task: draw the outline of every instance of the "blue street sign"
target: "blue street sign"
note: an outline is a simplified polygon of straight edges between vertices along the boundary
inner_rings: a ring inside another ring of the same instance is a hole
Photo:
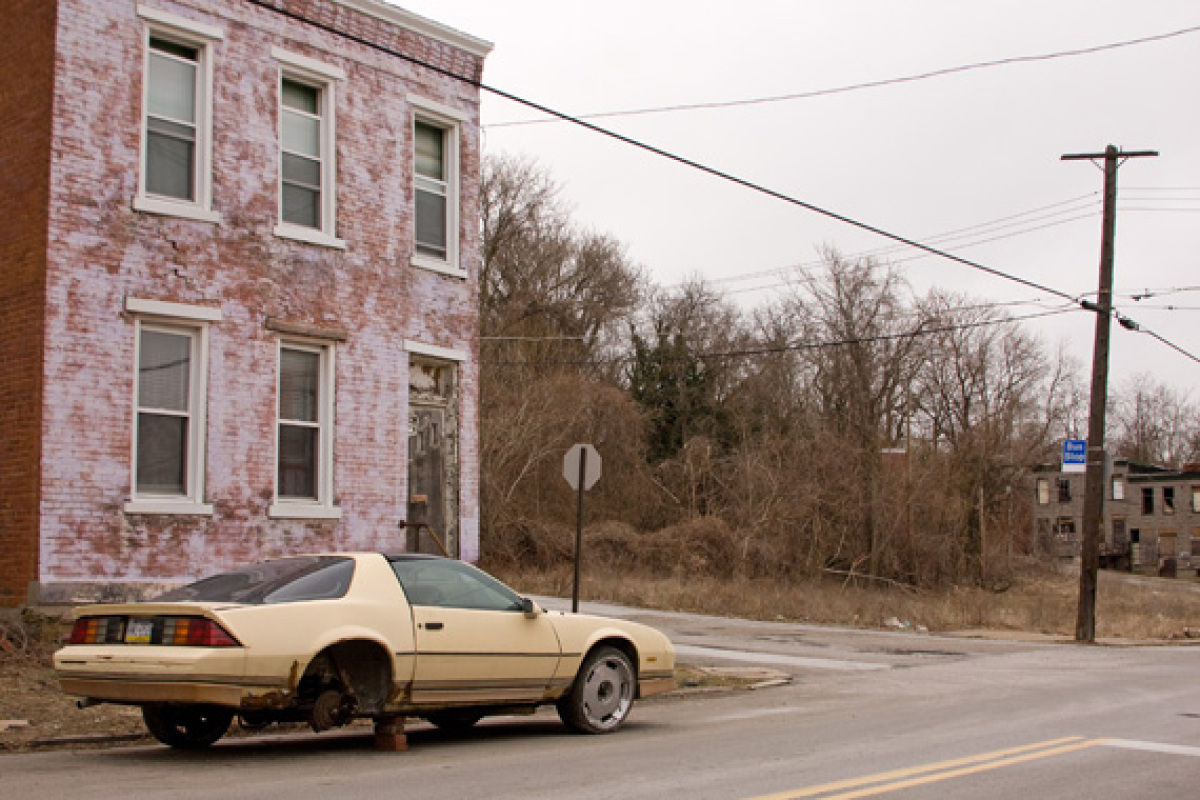
[[[1065,440],[1063,444],[1062,459],[1062,472],[1086,472],[1087,454],[1087,442],[1083,440]]]

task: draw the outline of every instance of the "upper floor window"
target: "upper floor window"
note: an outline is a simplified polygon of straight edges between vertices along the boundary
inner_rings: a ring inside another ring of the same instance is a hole
[[[212,77],[213,43],[224,36],[219,29],[141,6],[138,13],[146,22],[142,141],[142,163],[134,209],[207,221],[219,221],[219,216],[212,211]]]
[[[1175,514],[1175,488],[1167,486],[1169,487],[1163,487],[1163,501],[1162,505],[1164,514]]]
[[[279,224],[274,231],[277,235],[329,246],[344,247],[344,242],[336,238],[336,204],[335,81],[344,77],[343,71],[338,68],[275,48],[271,54],[281,65],[279,92],[280,176],[279,191]]]
[[[282,108],[281,113],[281,218],[285,222],[319,230],[323,228],[322,213],[323,152],[322,135],[322,92],[320,88],[303,84],[284,77],[281,87]]]
[[[147,193],[192,202],[196,201],[196,155],[197,133],[196,85],[200,58],[198,48],[151,36],[147,82],[145,180]]]
[[[1058,502],[1061,504],[1070,503],[1072,498],[1071,487],[1071,481],[1067,478],[1057,478]]]
[[[433,102],[410,96],[409,100],[415,108],[413,130],[414,265],[461,277],[466,275],[459,262],[460,176],[459,137],[460,125],[467,118],[461,112]]]
[[[1144,487],[1142,490],[1142,515],[1154,515],[1154,491],[1152,487]]]
[[[1111,494],[1113,500],[1121,501],[1125,499],[1125,483],[1123,478],[1118,476],[1113,476],[1111,483]]]
[[[1050,502],[1050,489],[1049,480],[1045,478],[1038,478],[1036,484],[1037,503],[1040,505],[1048,505]]]
[[[277,517],[331,517],[340,515],[332,502],[333,441],[333,350],[331,345],[296,342],[281,342],[279,350],[277,425],[276,503],[269,513]]]
[[[132,498],[125,511],[137,513],[211,513],[211,507],[204,504],[205,450],[207,395],[208,322],[221,319],[217,309],[132,299],[127,300],[126,309],[139,315],[136,324],[135,416],[133,437]]]
[[[1200,486],[1191,486],[1191,509],[1193,513],[1200,513]]]

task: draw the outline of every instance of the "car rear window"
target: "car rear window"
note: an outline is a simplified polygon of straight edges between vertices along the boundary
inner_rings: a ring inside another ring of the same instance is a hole
[[[154,600],[168,602],[229,602],[243,604],[273,604],[344,597],[349,587],[354,570],[354,560],[349,558],[326,556],[304,556],[267,561],[209,577],[158,596]]]

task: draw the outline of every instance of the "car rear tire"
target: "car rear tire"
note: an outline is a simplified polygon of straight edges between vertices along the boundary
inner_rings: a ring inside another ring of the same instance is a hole
[[[143,720],[150,733],[163,744],[180,749],[198,749],[208,747],[220,739],[230,727],[234,714],[232,709],[210,705],[148,705],[143,707]]]
[[[558,713],[563,722],[574,731],[587,734],[612,733],[624,724],[632,707],[636,690],[636,675],[629,657],[622,651],[614,647],[605,646],[597,649],[588,655],[578,673],[571,689],[557,704]]]

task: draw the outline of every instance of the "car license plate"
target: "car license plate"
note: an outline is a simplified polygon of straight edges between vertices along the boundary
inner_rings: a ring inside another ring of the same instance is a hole
[[[130,619],[127,624],[124,641],[127,643],[151,643],[153,628],[153,620],[149,619]]]

